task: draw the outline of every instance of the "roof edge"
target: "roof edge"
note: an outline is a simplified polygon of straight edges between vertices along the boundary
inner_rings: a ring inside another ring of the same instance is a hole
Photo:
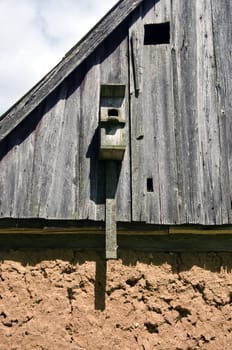
[[[29,115],[39,104],[63,82],[87,57],[91,55],[100,44],[124,21],[128,15],[136,9],[144,0],[121,0],[70,50],[66,54],[63,59],[17,102],[0,117],[0,142]]]

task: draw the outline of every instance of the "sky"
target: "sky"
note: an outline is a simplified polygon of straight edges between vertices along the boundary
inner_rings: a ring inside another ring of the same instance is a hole
[[[116,0],[0,0],[0,21],[1,25],[0,36],[0,116],[7,110],[30,89],[50,70],[58,63],[69,49],[73,46],[105,15],[118,1]]]

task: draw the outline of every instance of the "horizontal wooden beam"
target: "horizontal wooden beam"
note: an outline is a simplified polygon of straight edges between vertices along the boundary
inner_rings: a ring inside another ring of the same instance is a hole
[[[102,234],[106,231],[105,230],[104,228],[90,228],[85,228],[49,228],[40,229],[36,228],[24,228],[26,229],[20,228],[19,229],[13,228],[1,228],[0,231],[0,235],[14,234],[19,235],[23,235],[21,234],[28,235],[32,234],[45,235],[43,234],[50,235],[57,235],[68,234],[66,235],[75,234],[83,235],[90,234],[96,234],[94,235]],[[169,233],[167,229],[152,230],[138,229],[140,230],[129,229],[127,230],[118,228],[117,232],[118,234],[125,235],[166,235]]]
[[[136,235],[124,235],[118,234],[118,250],[128,250],[139,251],[162,252],[215,252],[219,251],[228,252],[232,252],[232,235],[161,235],[157,236],[145,235],[140,236]],[[0,235],[0,251],[12,249],[15,250],[26,250],[63,249],[105,251],[105,234],[85,234],[87,235],[73,234],[70,237],[65,234],[52,234],[54,235],[46,234],[42,235],[32,234],[24,234],[20,235],[16,234],[11,234],[7,235]]]
[[[13,234],[42,234],[40,235],[49,234],[53,235],[66,234],[77,234],[81,235],[92,234],[104,234],[105,230],[105,226],[104,222],[94,222],[86,221],[88,222],[53,220],[55,221],[43,220],[4,220],[0,220],[0,235]],[[212,226],[188,225],[178,226],[156,225],[149,225],[141,223],[117,223],[117,234],[124,235],[141,236],[178,235],[232,235],[232,226]]]
[[[232,234],[232,227],[230,226],[205,226],[207,227],[202,226],[198,227],[190,226],[170,226],[169,229],[169,234],[189,234],[206,235],[210,235],[215,234],[213,235],[224,234]]]

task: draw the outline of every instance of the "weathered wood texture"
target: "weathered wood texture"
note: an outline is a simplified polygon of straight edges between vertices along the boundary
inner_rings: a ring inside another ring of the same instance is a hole
[[[127,59],[128,55],[127,34],[124,27],[121,27],[105,41],[104,46],[100,48],[78,69],[51,95],[21,125],[10,134],[1,147],[2,157],[0,165],[0,191],[1,195],[0,212],[1,217],[28,218],[34,217],[54,219],[105,220],[105,163],[98,159],[98,137],[100,93],[100,83],[119,83],[127,85],[128,79],[128,68]],[[125,221],[130,221],[130,177],[129,154],[129,132],[127,132],[127,148],[122,166],[117,173],[119,183],[117,196],[118,220]],[[128,114],[128,98],[126,98],[126,115],[127,131],[129,127]]]
[[[173,35],[173,59],[174,81],[176,133],[177,157],[180,203],[179,207],[180,213],[180,221],[196,223],[201,222],[208,224],[220,224],[231,222],[231,203],[230,168],[231,158],[228,152],[231,136],[227,130],[227,136],[224,131],[231,128],[231,108],[227,103],[221,101],[220,94],[231,86],[231,59],[227,50],[231,51],[231,7],[228,2],[220,3],[210,0],[191,2],[174,0],[172,9]],[[230,68],[227,72],[223,71],[223,65]],[[222,32],[221,25],[224,29],[223,37],[217,34]]]
[[[192,1],[180,0],[140,0],[136,1],[122,1],[89,36],[89,40],[85,40],[71,51],[65,60],[1,120],[1,136],[10,135],[1,141],[0,156],[0,217],[19,218],[38,218],[105,221],[105,163],[98,160],[98,136],[100,84],[126,84],[126,113],[127,145],[122,165],[118,164],[118,183],[116,196],[117,220],[123,222],[142,222],[161,225],[189,224],[220,225],[232,223],[231,197],[232,147],[232,104],[231,100],[232,84],[232,23],[232,6],[229,1],[201,0]],[[164,22],[170,22],[170,43],[155,45],[144,43],[145,25]],[[101,24],[105,22],[105,33]]]
[[[170,51],[170,44],[160,45],[144,45],[144,27],[146,24],[166,22],[170,20],[170,0],[164,0],[156,3],[154,8],[147,12],[145,4],[141,12],[141,16],[139,20],[135,22],[132,31],[138,39],[138,48],[140,64],[142,65],[142,79],[141,88],[139,94],[132,93],[131,99],[132,107],[131,123],[132,127],[132,176],[133,219],[136,221],[141,219],[151,223],[156,223],[175,222],[178,217],[177,202],[177,186],[175,141],[174,128],[173,87],[172,66]],[[153,183],[153,191],[147,191],[147,179],[151,179]],[[133,76],[131,83],[133,87]]]
[[[132,218],[136,221],[144,220],[150,223],[185,223],[222,224],[231,222],[231,102],[229,97],[231,89],[231,45],[231,23],[232,7],[227,0],[220,4],[212,0],[196,1],[163,0],[156,3],[153,9],[145,13],[145,6],[140,8],[140,17],[133,25],[130,35],[137,35],[139,46],[138,53],[142,68],[142,81],[139,95],[131,89],[132,169]],[[170,45],[144,45],[141,34],[146,24],[164,22],[170,21],[171,31]],[[153,192],[146,188],[147,179],[153,180]],[[135,79],[132,73],[130,78],[132,87]]]

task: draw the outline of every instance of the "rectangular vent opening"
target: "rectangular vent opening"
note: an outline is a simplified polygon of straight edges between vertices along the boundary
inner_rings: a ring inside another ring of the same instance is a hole
[[[144,45],[152,45],[169,44],[170,42],[170,22],[163,22],[165,23],[148,24],[144,26]]]
[[[153,179],[151,178],[147,178],[147,192],[154,192],[153,185]]]

